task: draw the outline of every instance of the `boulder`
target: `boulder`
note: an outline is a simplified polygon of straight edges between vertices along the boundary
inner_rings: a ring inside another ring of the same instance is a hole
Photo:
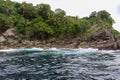
[[[2,36],[0,36],[0,43],[2,43],[6,42],[6,39]]]
[[[3,33],[5,39],[7,39],[8,43],[18,43],[16,42],[20,39],[19,38],[16,33],[15,28],[11,28],[7,30]]]
[[[93,35],[92,33],[90,37],[88,37],[88,41],[101,41],[102,40],[103,41],[113,39],[111,40],[115,40],[113,38],[113,36],[111,32],[107,30],[104,30],[99,32],[94,32]]]

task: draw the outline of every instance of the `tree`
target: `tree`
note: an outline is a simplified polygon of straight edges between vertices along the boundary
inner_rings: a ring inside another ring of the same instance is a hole
[[[24,16],[24,18],[31,20],[37,17],[37,12],[35,8],[32,4],[29,4],[25,2],[23,2],[20,6],[19,11],[18,9],[18,13],[19,13]],[[16,4],[16,7],[20,5],[18,4]]]
[[[99,11],[98,14],[97,14],[100,19],[108,25],[108,27],[112,27],[112,26],[114,22],[113,18],[111,16],[107,11],[103,10],[101,11]]]
[[[59,8],[55,10],[55,13],[62,17],[65,17],[66,16],[66,12],[63,10]]]
[[[14,13],[15,9],[14,6],[14,2],[12,2],[9,0],[0,0],[0,13],[2,13],[6,15],[7,16],[8,16]]]
[[[97,17],[97,12],[95,11],[93,11],[90,15],[89,17],[92,18]]]
[[[39,17],[35,19],[30,23],[31,24],[27,27],[26,28],[26,32],[27,32],[29,36],[33,38],[34,36],[34,38],[44,40],[50,38],[53,33],[54,33],[52,29],[49,25],[42,21],[44,20],[40,17]]]
[[[47,4],[40,4],[36,6],[38,13],[42,18],[46,20],[47,19],[51,16],[52,16],[51,12],[52,14],[51,7]]]
[[[26,25],[24,17],[20,16],[22,15],[17,15],[16,18],[14,18],[15,23],[14,21],[14,27],[15,27],[18,34],[23,34],[24,36],[26,31],[25,28],[26,26],[24,25]]]

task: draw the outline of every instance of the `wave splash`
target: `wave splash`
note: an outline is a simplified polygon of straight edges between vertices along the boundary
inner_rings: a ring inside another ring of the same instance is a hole
[[[25,48],[21,49],[23,48],[19,49],[12,49],[0,50],[0,54],[2,52],[6,53],[5,52],[9,53],[7,52],[12,53],[23,52],[27,53],[34,52],[39,52],[48,51],[46,52],[52,51],[56,51],[66,54],[70,53],[73,54],[77,54],[80,53],[78,54],[83,53],[92,53],[98,51],[98,49],[88,48],[84,48],[72,49],[60,48],[62,49],[55,48],[51,48],[47,49],[32,47],[34,48]],[[75,53],[71,53],[73,51]]]

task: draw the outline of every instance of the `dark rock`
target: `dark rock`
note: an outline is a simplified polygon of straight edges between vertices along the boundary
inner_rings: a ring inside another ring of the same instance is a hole
[[[114,40],[113,36],[110,31],[109,31],[105,29],[105,30],[99,32],[95,32],[92,34],[90,34],[92,35],[88,37],[88,41],[98,41],[102,40],[102,41],[106,40],[110,40],[110,39]]]
[[[112,49],[116,50],[120,49],[120,42],[118,37],[114,34],[113,34],[111,30],[107,29],[103,29],[102,31],[92,33],[88,38],[87,41],[91,43],[97,42],[91,47],[95,46],[96,48],[103,49],[107,49],[112,50]]]
[[[54,38],[50,39],[46,42],[49,43],[53,43],[51,44],[56,43],[56,39]]]

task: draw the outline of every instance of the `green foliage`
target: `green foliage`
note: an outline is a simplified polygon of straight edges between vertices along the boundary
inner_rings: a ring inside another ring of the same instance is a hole
[[[36,39],[45,40],[53,37],[56,38],[73,38],[77,37],[86,36],[90,34],[93,30],[97,29],[108,28],[112,28],[114,21],[111,16],[108,12],[104,10],[97,12],[95,11],[91,13],[89,17],[80,18],[72,16],[67,16],[65,11],[59,8],[54,11],[50,9],[52,8],[47,4],[39,4],[35,6],[32,5],[34,4],[27,3],[25,2],[21,3],[13,2],[9,0],[0,0],[0,31],[4,32],[6,30],[11,27],[14,27],[16,30],[19,36],[23,37],[27,39]],[[114,33],[116,32],[115,30]],[[117,32],[116,34],[118,34]]]
[[[95,11],[90,14],[90,17],[89,17],[92,24],[92,25],[96,25],[100,27],[107,28],[112,28],[112,26],[114,22],[114,21],[111,16],[107,11],[103,10],[98,12]]]
[[[25,34],[25,30],[26,32],[25,27],[26,27],[25,24],[26,26],[25,22],[25,18],[19,15],[17,15],[14,20],[14,26],[16,29],[18,34]]]
[[[51,14],[51,7],[47,4],[40,4],[36,6],[38,13],[43,19],[47,19],[51,16],[50,12]]]
[[[112,30],[113,35],[118,37],[120,40],[120,33],[117,31],[113,29]]]
[[[12,16],[9,16],[9,17],[4,14],[0,14],[0,31],[4,32],[4,31],[13,26],[14,22],[14,19],[13,21]]]
[[[18,13],[24,16],[24,18],[31,20],[37,17],[37,12],[35,8],[32,4],[28,4],[25,2],[23,2],[19,8]]]

